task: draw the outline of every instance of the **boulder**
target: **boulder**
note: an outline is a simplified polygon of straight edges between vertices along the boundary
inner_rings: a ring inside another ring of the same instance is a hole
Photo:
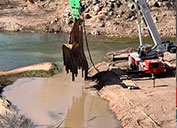
[[[103,22],[101,22],[100,27],[105,27],[105,23]]]
[[[134,9],[135,7],[134,3],[130,3],[127,5],[130,9]]]
[[[126,19],[129,19],[136,15],[135,11],[129,11],[125,13],[126,17]]]
[[[66,18],[66,20],[65,20],[67,24],[72,24],[73,22],[70,18]]]
[[[99,33],[98,29],[95,28],[91,33],[93,35],[100,35],[100,31]]]
[[[97,4],[94,8],[94,12],[97,13],[102,10],[101,9],[101,7],[100,9],[99,4]]]
[[[90,19],[91,17],[88,13],[84,13],[84,18],[86,19]]]

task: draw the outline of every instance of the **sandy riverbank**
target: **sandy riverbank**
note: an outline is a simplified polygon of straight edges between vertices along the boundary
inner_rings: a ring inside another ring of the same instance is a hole
[[[2,91],[2,89],[6,86],[10,85],[11,84],[16,80],[19,78],[26,77],[44,77],[51,76],[57,73],[58,73],[58,69],[56,65],[54,64],[49,62],[45,62],[45,63],[38,64],[29,66],[23,67],[8,71],[0,72],[0,91]],[[2,98],[1,100],[0,98],[0,114],[6,113],[4,112],[7,111],[8,111],[7,106],[8,105],[9,105],[7,101],[6,100]]]
[[[1,89],[6,86],[13,83],[13,82],[19,78],[26,77],[48,77],[53,75],[57,73],[58,73],[58,69],[56,65],[56,64],[49,62],[44,62],[44,63],[32,65],[24,67],[19,68],[12,70],[8,71],[0,72],[0,85],[1,85],[0,87]]]
[[[6,114],[4,113],[9,112],[8,105],[9,107],[9,103],[3,98],[0,98],[0,114]]]
[[[121,62],[117,62],[110,66],[110,63],[101,63],[95,66],[102,72],[102,75],[98,75],[94,69],[90,69],[90,75],[95,77],[96,83],[94,86],[98,89],[98,93],[100,97],[108,101],[108,103],[112,111],[116,114],[117,118],[121,123],[122,128],[128,128],[132,127],[139,128],[145,127],[152,128],[171,128],[176,126],[175,112],[175,107],[176,97],[175,99],[176,92],[175,90],[176,86],[175,69],[168,69],[166,73],[158,76],[155,81],[156,81],[155,88],[153,87],[153,83],[149,76],[144,75],[140,75],[137,73],[127,73],[128,61],[123,61]],[[128,90],[130,89],[126,88],[130,86],[138,87],[141,89]],[[177,54],[173,54],[167,53],[171,56],[175,56]],[[93,84],[89,85],[93,87]],[[165,57],[168,58],[170,57]]]
[[[4,87],[9,85],[10,84],[11,84],[18,79],[24,77],[48,77],[53,75],[59,72],[58,68],[57,67],[54,63],[48,62],[44,62],[44,63],[32,65],[15,69],[13,70],[8,71],[0,72],[0,86],[1,92]],[[15,110],[12,108],[10,108],[11,103],[6,100],[7,99],[3,98],[4,97],[0,98],[0,120],[1,118],[0,126],[11,126],[15,125],[14,122],[18,120],[18,123],[16,124],[17,128],[19,125],[20,127],[22,123],[25,128],[25,126],[28,127],[33,125],[33,124],[30,119],[28,119],[22,115],[17,112],[17,110]],[[25,121],[27,122],[23,124],[23,121]],[[9,124],[6,124],[7,123]]]
[[[153,128],[156,127],[168,128],[175,127],[175,102],[176,102],[175,98],[176,90],[175,92],[176,85],[175,72],[174,68],[177,64],[174,62],[175,54],[166,53],[164,58],[174,67],[170,69],[165,73],[156,79],[156,87],[154,88],[149,76],[140,75],[134,74],[127,74],[127,69],[126,71],[128,65],[127,61],[116,62],[112,65],[109,63],[104,62],[99,64],[96,66],[100,71],[105,72],[101,75],[96,75],[95,76],[96,72],[92,67],[89,71],[91,77],[92,75],[96,82],[94,85],[98,90],[98,95],[102,98],[108,101],[109,106],[115,114],[117,118],[121,123],[121,127],[125,128],[134,127],[138,128],[143,127]],[[17,79],[23,77],[28,77],[26,76],[32,77],[39,76],[45,72],[45,75],[41,75],[46,77],[46,73],[50,73],[50,75],[54,74],[56,69],[56,65],[52,63],[41,63],[43,64],[34,65],[12,70],[13,71],[1,72],[0,77],[1,84],[5,86],[13,82]],[[6,110],[7,104],[5,106],[3,100],[0,100],[0,106],[2,111]],[[129,86],[137,86],[141,89],[134,90],[130,90],[126,88]],[[91,82],[89,86],[93,86],[93,82]]]

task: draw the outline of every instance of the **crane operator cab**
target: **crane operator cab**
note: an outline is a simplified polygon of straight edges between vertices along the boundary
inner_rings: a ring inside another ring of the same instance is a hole
[[[154,48],[153,45],[147,44],[146,44],[142,46],[139,46],[138,51],[138,55],[142,60],[147,59],[158,59],[156,58],[161,57],[164,55],[160,53],[158,55],[157,51],[158,52],[155,46]]]
[[[161,73],[166,71],[166,65],[159,56],[159,54],[157,54],[157,51],[153,49],[152,45],[144,45],[139,47],[138,52],[135,52],[129,53],[129,59],[128,57],[129,63],[129,68],[132,69],[149,74],[154,74]]]
[[[139,57],[142,59],[148,58],[148,54],[151,52],[152,46],[152,45],[145,44],[147,45],[140,46],[138,50]],[[154,57],[153,56],[153,58],[154,58]]]

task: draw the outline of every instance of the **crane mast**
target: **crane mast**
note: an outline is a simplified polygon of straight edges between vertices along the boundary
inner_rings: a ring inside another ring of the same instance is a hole
[[[142,15],[144,19],[145,24],[146,24],[148,29],[155,44],[156,45],[161,44],[161,42],[162,42],[159,34],[155,25],[151,16],[150,11],[147,5],[145,0],[136,0],[134,1],[138,12],[136,13],[139,13],[139,11]]]

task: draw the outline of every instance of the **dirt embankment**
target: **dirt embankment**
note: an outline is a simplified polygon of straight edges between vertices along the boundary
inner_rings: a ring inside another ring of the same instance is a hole
[[[167,72],[163,74],[157,76],[155,83],[155,87],[153,87],[153,81],[151,80],[151,76],[136,73],[132,73],[127,70],[128,66],[127,60],[123,61],[119,61],[112,64],[104,62],[96,65],[96,66],[100,71],[102,73],[97,73],[94,68],[91,68],[89,72],[91,76],[95,79],[97,85],[89,85],[98,89],[98,93],[100,97],[108,101],[108,103],[112,111],[116,114],[117,118],[121,123],[121,127],[126,128],[143,128],[147,127],[150,128],[171,128],[176,126],[176,122],[175,115],[176,111],[175,106],[176,99],[175,101],[176,89],[175,91],[176,86],[175,71],[174,67],[168,67]],[[176,66],[174,62],[169,60],[175,60],[177,59],[172,57],[176,55],[176,54],[165,53],[165,57],[171,65]],[[127,89],[132,87],[136,89]]]
[[[0,90],[6,86],[13,83],[13,82],[19,78],[26,77],[48,77],[53,75],[59,72],[59,70],[55,64],[49,62],[45,62],[45,63],[38,64],[25,67],[23,67],[16,69],[8,71],[2,72],[0,72]]]
[[[59,72],[59,70],[55,64],[49,62],[45,62],[45,63],[38,64],[29,66],[23,67],[16,69],[8,71],[2,72],[0,72],[0,92],[6,86],[13,83],[16,80],[23,77],[48,77],[53,75]],[[9,127],[13,126],[20,127],[24,127],[28,128],[29,127],[33,127],[33,122],[29,119],[23,116],[22,114],[18,113],[18,110],[14,109],[11,105],[11,103],[4,98],[2,97],[0,97],[0,126],[3,127]]]
[[[0,99],[0,116],[1,114],[5,114],[5,113],[10,111],[7,109],[7,108],[9,104],[5,99],[1,98]]]
[[[70,13],[69,0],[54,0],[56,1],[48,0],[46,1],[38,0],[34,3],[30,3],[29,1],[15,0],[3,0],[8,2],[0,1],[0,30],[13,31],[25,31],[50,32],[54,33],[61,32],[70,32],[73,21],[72,17]],[[82,3],[83,9],[82,9],[84,16],[86,20],[86,24],[87,32],[94,35],[103,34],[111,36],[127,37],[131,37],[138,36],[137,22],[137,18],[134,6],[130,1],[122,0],[114,1],[116,0],[83,0]],[[171,37],[175,37],[176,33],[176,23],[175,18],[176,14],[172,7],[172,2],[164,0],[161,1],[149,0],[148,5],[150,6],[151,14],[161,36]],[[148,31],[143,24],[142,32],[144,36],[148,36]]]

